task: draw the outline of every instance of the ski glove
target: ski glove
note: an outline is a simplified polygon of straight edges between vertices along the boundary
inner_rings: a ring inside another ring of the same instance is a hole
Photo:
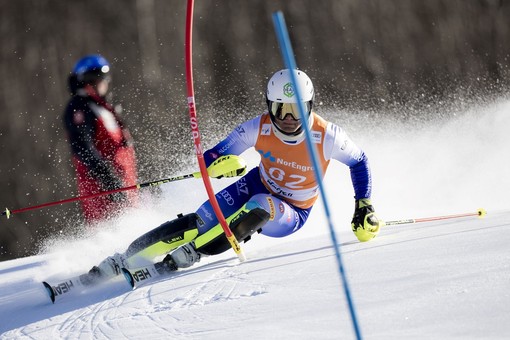
[[[351,224],[352,229],[354,233],[360,242],[364,242],[368,241],[377,236],[379,232],[380,227],[382,223],[379,220],[375,214],[375,210],[372,205],[371,201],[368,197],[363,199],[356,200],[355,205],[355,209],[353,218]]]
[[[221,156],[210,165],[207,169],[208,173],[210,177],[219,179],[225,177],[231,177],[242,176],[246,173],[247,169],[246,163],[244,159],[238,156],[234,155],[229,155],[225,156]]]

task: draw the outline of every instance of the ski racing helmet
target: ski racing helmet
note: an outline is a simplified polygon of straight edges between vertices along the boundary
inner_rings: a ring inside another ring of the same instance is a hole
[[[267,86],[266,99],[271,120],[273,125],[278,132],[290,137],[301,135],[303,131],[301,124],[295,132],[288,133],[281,130],[276,122],[277,119],[283,120],[289,115],[295,120],[299,120],[299,107],[297,104],[297,99],[295,89],[299,89],[305,108],[306,113],[310,116],[314,98],[314,88],[311,79],[303,71],[297,70],[293,70],[297,83],[295,88],[292,82],[290,69],[284,69],[275,73],[270,79]]]
[[[75,65],[72,73],[76,78],[77,81],[84,84],[93,83],[99,79],[110,80],[110,64],[103,56],[99,55],[87,55],[79,60]]]

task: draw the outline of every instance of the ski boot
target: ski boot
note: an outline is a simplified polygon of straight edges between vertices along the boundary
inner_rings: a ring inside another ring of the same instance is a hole
[[[200,261],[201,255],[194,247],[193,243],[189,243],[180,247],[171,253],[167,255],[161,262],[155,264],[156,270],[161,273],[175,271],[180,268],[187,268],[191,266],[195,263]]]
[[[125,255],[116,252],[113,256],[109,256],[98,265],[93,267],[89,272],[90,273],[92,272],[97,274],[99,276],[105,278],[109,278],[121,274],[121,269],[128,266]]]

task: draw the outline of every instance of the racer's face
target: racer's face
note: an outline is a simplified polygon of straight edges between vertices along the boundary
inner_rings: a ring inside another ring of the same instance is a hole
[[[103,97],[107,94],[109,87],[109,81],[106,79],[102,79],[98,81],[96,85],[96,90],[98,94],[98,95]]]
[[[301,126],[301,120],[295,120],[291,114],[287,114],[283,119],[277,118],[276,117],[275,123],[282,132],[286,133],[291,134],[297,131]]]

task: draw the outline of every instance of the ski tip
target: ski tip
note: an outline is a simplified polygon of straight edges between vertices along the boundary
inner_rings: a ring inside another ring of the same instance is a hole
[[[125,278],[132,288],[134,289],[135,285],[135,281],[132,275],[128,269],[124,268],[121,269]]]
[[[55,293],[52,287],[45,281],[41,283],[44,285],[44,286],[53,304],[55,303]]]

